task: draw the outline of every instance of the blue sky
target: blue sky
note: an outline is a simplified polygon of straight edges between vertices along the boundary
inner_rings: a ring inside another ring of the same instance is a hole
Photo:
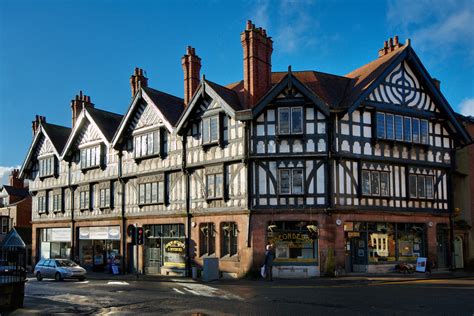
[[[183,76],[180,61],[187,45],[192,45],[202,60],[202,72],[210,80],[225,84],[242,79],[242,53],[240,35],[248,18],[258,26],[263,26],[274,39],[273,71],[283,71],[291,64],[293,70],[315,70],[343,75],[376,58],[378,50],[389,36],[399,35],[402,42],[410,37],[413,47],[432,76],[441,80],[442,91],[456,111],[474,116],[474,7],[471,1],[432,0],[366,1],[267,1],[123,1],[119,0],[99,1],[41,1],[1,0],[0,5],[0,180],[12,167],[21,165],[31,142],[31,122],[35,114],[45,115],[48,122],[67,126],[71,124],[70,100],[81,90],[90,96],[96,107],[123,114],[129,106],[130,98],[129,78],[136,65],[145,69],[151,87],[179,96],[183,95]]]

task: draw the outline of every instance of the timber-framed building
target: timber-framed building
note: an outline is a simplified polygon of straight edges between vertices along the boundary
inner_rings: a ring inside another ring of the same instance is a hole
[[[142,69],[136,68],[130,79],[132,98],[127,114],[121,115],[97,109],[89,97],[80,93],[72,102],[72,129],[53,125],[40,116],[33,123],[34,138],[20,174],[29,179],[33,200],[33,249],[35,257],[66,257],[75,259],[88,268],[104,272],[116,263],[124,272],[136,269],[148,274],[183,274],[193,266],[201,266],[205,257],[217,257],[222,275],[239,277],[262,264],[265,243],[274,243],[276,253],[274,275],[282,277],[309,276],[345,271],[385,272],[393,269],[398,262],[414,262],[419,257],[426,257],[439,268],[451,266],[449,230],[453,204],[451,175],[455,165],[454,150],[471,140],[440,91],[439,82],[431,77],[408,41],[403,45],[396,37],[385,42],[376,60],[344,76],[308,71],[271,72],[273,42],[264,29],[255,27],[249,20],[242,35],[244,79],[236,83],[220,85],[200,75],[201,60],[190,46],[182,59],[184,75],[184,99],[150,87]],[[135,246],[127,229],[131,224],[144,228],[145,244]]]

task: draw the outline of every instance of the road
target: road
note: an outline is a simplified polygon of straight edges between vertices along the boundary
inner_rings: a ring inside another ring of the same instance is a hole
[[[222,281],[207,283],[202,283],[187,279],[168,279],[159,281],[139,280],[104,280],[68,281],[56,282],[52,280],[45,280],[41,282],[31,279],[27,282],[24,308],[9,313],[10,315],[57,314],[96,315],[128,315],[145,314],[168,315],[190,315],[198,313],[210,315],[317,315],[321,314],[362,315],[474,315],[474,278],[450,279],[404,280],[400,281],[383,279],[333,279],[320,278],[307,280],[278,280],[271,282],[256,280]]]

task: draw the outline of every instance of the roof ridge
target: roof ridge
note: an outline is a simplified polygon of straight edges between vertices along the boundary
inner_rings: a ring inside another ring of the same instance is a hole
[[[142,87],[142,89],[146,90],[148,89],[153,90],[159,93],[165,94],[165,95],[179,99],[184,101],[184,99],[169,93],[153,88],[148,86],[149,87]]]
[[[115,115],[119,116],[123,116],[124,115],[113,112],[105,110],[98,108],[92,108],[89,107],[85,108],[87,112],[89,110],[98,111],[106,113]]]

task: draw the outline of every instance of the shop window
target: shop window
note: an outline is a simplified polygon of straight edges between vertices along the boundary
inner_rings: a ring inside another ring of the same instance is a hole
[[[99,167],[101,162],[101,147],[99,144],[98,146],[88,147],[80,149],[80,153],[81,169],[87,169],[92,168]]]
[[[47,196],[45,195],[41,196],[39,196],[37,200],[38,202],[38,213],[41,214],[46,213],[48,211],[47,206]]]
[[[221,224],[221,242],[222,240],[221,249],[221,256],[232,256],[237,254],[237,242],[238,233],[237,224],[234,222],[226,222]]]
[[[208,255],[206,256],[214,255],[215,253],[215,225],[212,223],[204,223],[200,224],[200,254],[201,256]]]
[[[156,204],[160,204],[164,203],[164,181],[158,181],[154,182],[144,183],[139,184],[139,197],[138,204],[141,205]]]
[[[410,198],[427,199],[434,199],[434,177],[430,176],[410,174],[409,177],[409,190]]]
[[[3,234],[7,234],[9,231],[9,218],[7,217],[1,217],[1,233]]]
[[[366,170],[362,170],[361,179],[362,177],[362,195],[371,196],[379,196],[388,197],[390,193],[389,184],[389,172],[372,171]]]
[[[79,196],[79,204],[80,210],[89,210],[90,208],[90,192],[87,190],[83,190],[85,191],[80,191]]]
[[[279,190],[280,194],[304,194],[304,185],[303,168],[293,168],[291,169],[279,169]]]
[[[161,135],[162,133],[159,129],[154,131],[134,136],[134,154],[135,158],[142,158],[154,156],[161,154]]]
[[[50,156],[52,157],[42,158],[38,160],[39,166],[39,175],[40,177],[44,177],[53,176],[55,173],[55,156]]]
[[[219,115],[213,115],[215,116],[206,117],[202,119],[202,143],[203,145],[207,145],[218,144],[219,142]]]
[[[424,226],[419,224],[397,224],[398,260],[401,261],[416,261],[417,257],[424,256],[423,240],[424,230]]]
[[[223,174],[209,174],[206,176],[207,188],[207,199],[216,199],[223,198],[223,189],[224,183],[223,178]]]
[[[302,107],[285,107],[278,109],[278,134],[282,135],[295,134],[303,134],[303,111]]]

